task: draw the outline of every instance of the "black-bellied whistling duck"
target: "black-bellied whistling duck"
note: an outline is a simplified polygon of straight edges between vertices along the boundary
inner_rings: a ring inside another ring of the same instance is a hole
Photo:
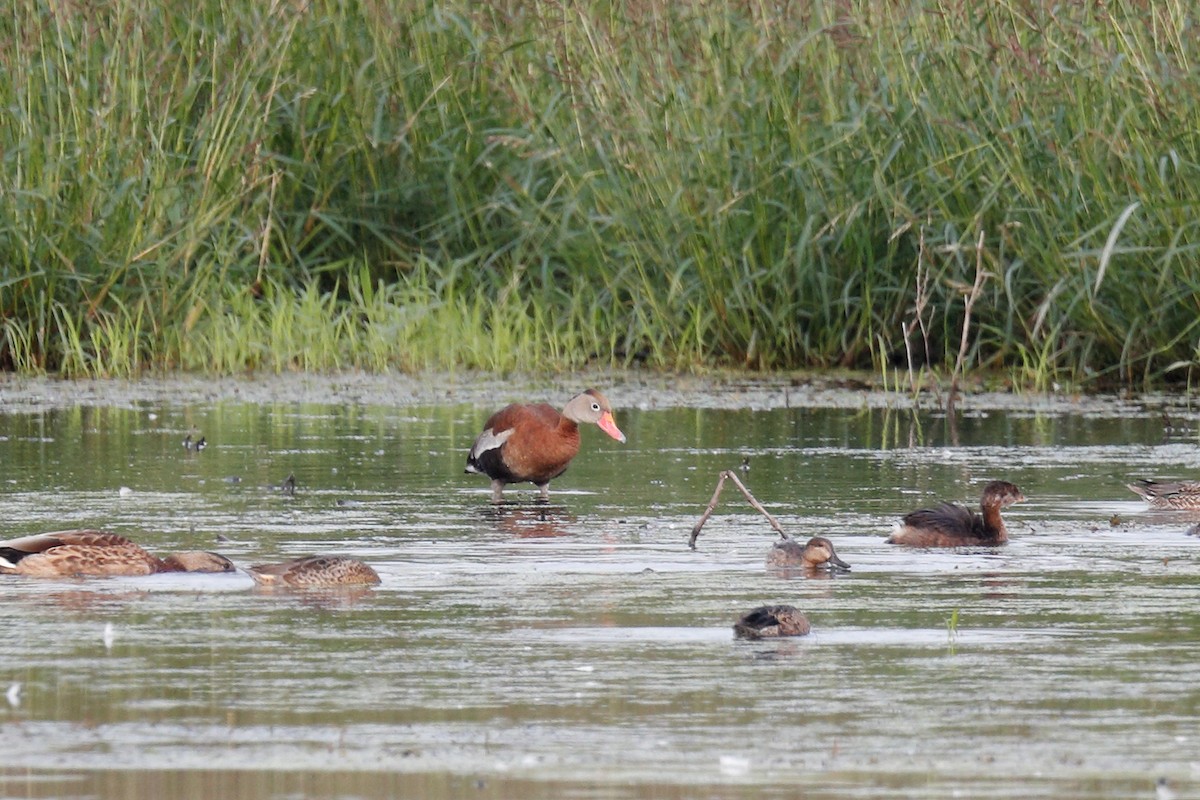
[[[1143,480],[1135,484],[1127,484],[1128,488],[1145,499],[1150,506],[1158,508],[1165,508],[1189,510],[1200,510],[1200,482],[1194,481],[1166,482],[1160,482],[1148,480]]]
[[[325,587],[380,584],[380,578],[376,571],[364,562],[347,557],[327,555],[315,555],[275,564],[263,564],[247,567],[246,570],[257,583],[265,586],[306,587],[320,588]]]
[[[889,543],[921,547],[992,546],[1007,543],[1007,531],[1000,513],[1001,508],[1026,500],[1018,486],[1004,481],[994,481],[984,487],[981,500],[982,516],[964,507],[944,503],[936,507],[912,512],[903,517],[897,529],[885,542]]]
[[[96,577],[135,576],[167,572],[233,572],[236,568],[226,557],[205,551],[191,551],[172,554],[162,558],[156,557],[123,536],[98,530],[73,530],[41,534],[0,542],[0,574],[17,574],[35,577],[61,577],[92,576]]]
[[[804,546],[789,537],[775,543],[768,553],[766,561],[768,567],[784,567],[788,568],[799,567],[809,571],[832,570],[850,571],[850,565],[837,556],[831,541],[824,537],[812,537]]]
[[[805,615],[796,608],[789,605],[759,606],[741,617],[733,627],[736,638],[756,639],[807,635],[810,631],[810,625]]]
[[[486,421],[483,431],[474,442],[467,460],[466,472],[484,474],[492,479],[492,502],[500,503],[504,486],[509,483],[531,482],[540,489],[542,500],[548,499],[548,485],[551,480],[561,475],[578,452],[580,441],[578,423],[596,424],[609,436],[623,444],[627,439],[615,423],[609,402],[599,391],[589,389],[569,400],[561,413],[548,404],[512,404],[498,411]]]

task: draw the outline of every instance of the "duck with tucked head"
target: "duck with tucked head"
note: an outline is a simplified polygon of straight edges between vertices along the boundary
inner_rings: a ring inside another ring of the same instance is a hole
[[[247,567],[246,571],[259,585],[298,588],[325,588],[341,586],[363,586],[380,584],[381,580],[376,571],[364,562],[347,557],[328,555],[314,555],[274,564],[261,564]]]
[[[803,545],[788,536],[775,544],[768,553],[766,561],[768,567],[791,568],[799,568],[809,571],[850,571],[851,567],[836,554],[832,542],[826,538],[818,536],[812,538]]]
[[[755,608],[740,618],[733,627],[736,638],[749,639],[758,639],[808,635],[811,629],[810,624],[805,615],[796,608],[789,605],[774,605]]]
[[[1143,498],[1151,507],[1188,510],[1200,510],[1200,482],[1194,481],[1164,482],[1142,480],[1135,484],[1127,484],[1128,488]]]
[[[624,444],[626,437],[616,425],[609,401],[596,389],[589,389],[569,400],[561,413],[548,404],[512,404],[493,414],[486,422],[470,451],[465,471],[487,475],[491,478],[492,502],[501,503],[503,488],[510,483],[530,482],[539,488],[542,500],[548,500],[548,483],[563,473],[572,459],[578,454],[580,444],[579,423],[594,424],[615,440]]]
[[[0,542],[0,574],[16,574],[34,577],[74,577],[79,576],[100,577],[133,576],[174,572],[233,572],[236,568],[226,557],[206,551],[181,552],[158,558],[123,536],[98,530],[72,530],[41,534]]]
[[[1017,486],[1006,481],[992,481],[984,487],[981,500],[982,515],[964,507],[943,503],[936,507],[914,511],[903,517],[897,529],[885,542],[889,543],[921,547],[993,546],[1003,544],[1008,540],[1007,531],[999,510],[1012,504],[1022,502],[1026,499]]]

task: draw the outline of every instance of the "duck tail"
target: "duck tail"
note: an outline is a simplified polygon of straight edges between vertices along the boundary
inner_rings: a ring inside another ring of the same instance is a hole
[[[1149,498],[1151,494],[1150,488],[1151,482],[1146,480],[1142,480],[1137,483],[1126,484],[1127,487],[1136,494],[1144,498]]]

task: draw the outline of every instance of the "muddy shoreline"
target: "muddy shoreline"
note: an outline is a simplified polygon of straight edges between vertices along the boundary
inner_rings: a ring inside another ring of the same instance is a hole
[[[945,397],[925,390],[915,402],[910,392],[888,391],[878,385],[878,376],[862,373],[763,375],[736,373],[691,375],[630,371],[590,371],[549,376],[471,373],[405,374],[367,374],[363,373],[256,375],[237,377],[213,377],[189,374],[149,376],[132,380],[66,380],[42,377],[0,376],[0,410],[34,412],[84,405],[124,407],[147,403],[186,405],[237,402],[256,404],[299,403],[409,407],[446,404],[465,404],[489,407],[519,399],[560,402],[584,386],[601,387],[619,408],[685,408],[767,410],[782,408],[859,408],[939,411]],[[1144,415],[1170,410],[1172,416],[1189,417],[1193,412],[1184,393],[1134,395],[976,391],[962,395],[959,407],[964,413],[998,411],[1067,414]]]

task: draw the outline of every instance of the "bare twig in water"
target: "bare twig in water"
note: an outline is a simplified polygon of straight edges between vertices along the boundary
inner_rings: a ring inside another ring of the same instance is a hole
[[[910,386],[910,391],[915,399],[918,395],[918,388],[915,376],[913,357],[910,340],[910,336],[915,325],[911,326],[906,322],[902,320],[901,325],[906,353]]]
[[[912,336],[916,330],[920,330],[924,356],[920,371],[929,373],[932,379],[930,384],[935,396],[938,407],[942,407],[942,401],[939,382],[933,371],[929,329],[929,325],[936,314],[936,309],[930,310],[928,323],[926,317],[930,297],[928,289],[930,278],[926,255],[926,244],[923,225],[919,233],[919,245],[915,278],[915,296],[913,308],[913,322],[905,321],[901,323],[908,365],[910,388],[915,403],[919,403],[920,385],[917,379],[917,371],[911,341]]]
[[[924,346],[924,364],[928,365],[930,361],[929,338],[924,319],[924,314],[928,301],[928,269],[925,265],[925,245],[924,228],[920,227],[919,246],[915,279],[914,322],[901,321],[908,366],[910,389],[915,399],[919,393],[913,354],[910,339],[915,330],[920,327]]]
[[[981,228],[979,235],[976,251],[976,271],[974,283],[964,300],[964,316],[959,351],[951,378],[947,404],[947,416],[954,418],[958,391],[959,379],[963,370],[969,345],[970,322],[972,309],[975,303],[982,294],[984,284],[991,275],[983,269],[983,255],[984,233]]]
[[[770,514],[745,486],[732,470],[723,470],[719,475],[715,490],[704,512],[692,530],[689,542],[689,547],[694,550],[696,546],[696,541],[702,528],[715,509],[718,502],[726,480],[732,481],[751,505],[766,517],[773,529],[785,539],[791,538],[783,530],[776,518]]]

